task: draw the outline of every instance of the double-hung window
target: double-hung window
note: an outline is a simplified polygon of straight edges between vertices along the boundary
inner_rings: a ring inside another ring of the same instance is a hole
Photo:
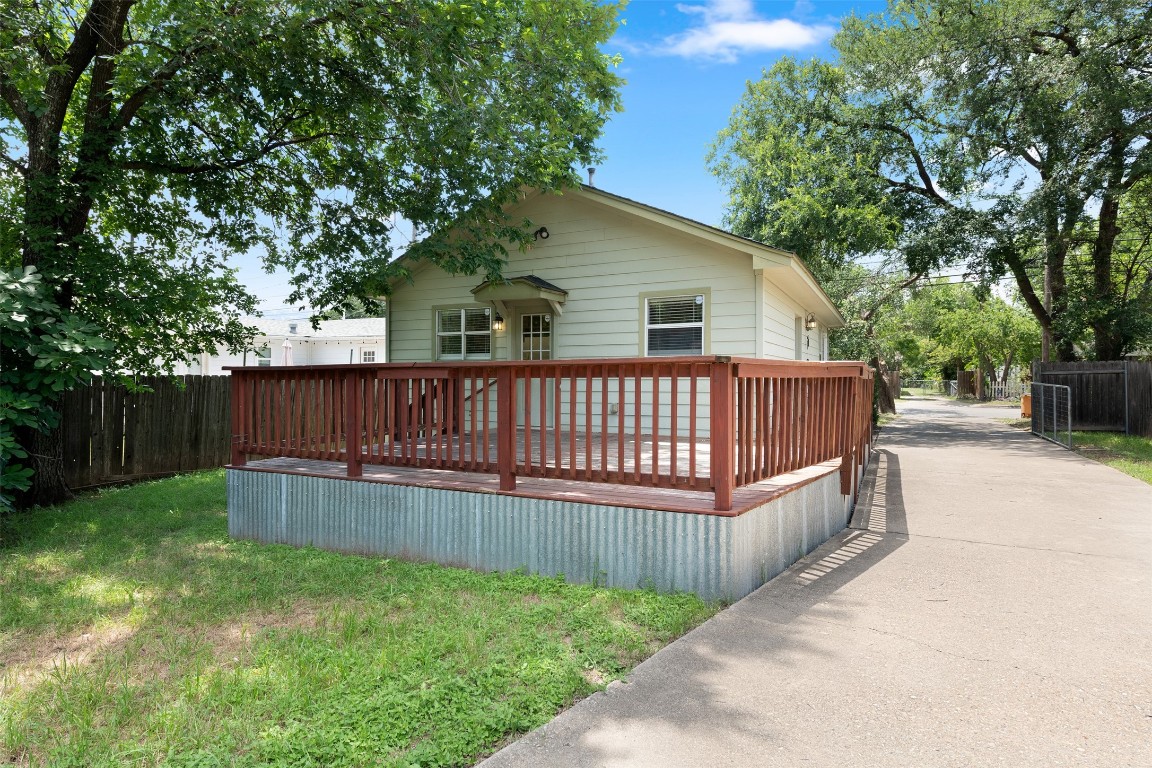
[[[255,350],[255,357],[257,366],[267,367],[271,366],[271,348],[269,345],[265,345]]]
[[[702,293],[648,298],[645,302],[645,355],[652,356],[700,355],[704,353],[705,297]]]
[[[376,363],[376,350],[370,349],[361,349],[361,363]]]
[[[437,359],[450,360],[490,359],[492,349],[491,308],[442,309],[437,311]]]

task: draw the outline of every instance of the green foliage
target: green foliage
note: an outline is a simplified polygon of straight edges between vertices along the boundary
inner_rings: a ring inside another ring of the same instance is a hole
[[[88,381],[103,362],[102,354],[111,345],[98,335],[96,327],[74,314],[62,312],[35,269],[30,268],[20,271],[0,270],[0,424],[0,513],[11,509],[13,492],[28,489],[33,471],[24,460],[28,459],[27,448],[18,441],[18,431],[48,431],[56,426],[59,417],[52,405],[61,392]]]
[[[411,274],[394,258],[393,233],[402,218],[426,237],[409,253],[455,272],[500,274],[507,251],[529,241],[527,222],[512,220],[503,210],[526,187],[552,189],[576,183],[575,170],[597,160],[596,140],[619,100],[613,59],[598,50],[616,28],[617,5],[589,0],[356,0],[208,2],[201,0],[113,0],[29,3],[6,0],[0,6],[0,266],[35,266],[63,313],[95,326],[113,346],[97,350],[106,369],[144,374],[169,370],[173,363],[219,347],[242,348],[252,334],[239,320],[256,306],[228,265],[235,253],[259,254],[267,267],[285,267],[292,275],[289,303],[308,303],[320,313],[353,298],[370,300]]]
[[[233,541],[226,534],[224,473],[217,471],[99,492],[54,509],[9,519],[11,547],[0,551],[0,664],[4,694],[0,701],[0,760],[52,765],[468,766],[509,738],[541,725],[564,707],[626,673],[635,664],[716,611],[692,595],[599,589],[521,573],[485,574],[435,565]]]
[[[1077,328],[1090,330],[1096,356],[1119,356],[1137,342],[1124,318],[1134,318],[1112,275],[1118,230],[1126,225],[1117,215],[1152,168],[1147,125],[1152,116],[1152,53],[1152,10],[1132,0],[904,0],[891,3],[885,15],[847,18],[834,39],[838,62],[781,60],[748,90],[713,149],[710,164],[731,191],[729,223],[740,233],[792,248],[811,261],[822,278],[822,262],[836,268],[855,256],[897,255],[911,276],[958,264],[987,284],[1007,273],[1015,277],[1022,301],[1054,339],[1058,356],[1076,355]],[[1091,266],[1089,279],[1078,284],[1066,275],[1069,259],[1080,246]],[[1043,298],[1042,281],[1050,285],[1050,300]]]
[[[1035,319],[1023,309],[969,285],[939,284],[917,288],[899,310],[888,315],[881,324],[879,334],[892,340],[900,351],[906,375],[916,378],[938,377],[959,368],[980,368],[989,374],[1003,378],[1014,365],[1026,367],[1039,353],[1040,331]]]

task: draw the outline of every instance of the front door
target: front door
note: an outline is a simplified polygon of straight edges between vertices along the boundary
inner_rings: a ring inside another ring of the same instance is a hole
[[[548,313],[523,313],[518,316],[517,341],[520,360],[552,360],[552,315]],[[532,379],[528,388],[530,420],[533,427],[539,427],[541,423],[541,379]],[[548,427],[553,427],[554,391],[551,380],[545,380],[544,403],[545,415],[547,419],[544,423]],[[524,387],[522,382],[517,393],[517,425],[523,427],[525,422],[525,406]]]

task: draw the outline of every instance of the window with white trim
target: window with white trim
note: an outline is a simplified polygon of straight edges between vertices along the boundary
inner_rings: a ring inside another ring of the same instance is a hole
[[[268,344],[255,350],[256,365],[267,367],[271,366],[271,348]]]
[[[491,359],[492,345],[491,308],[477,308],[447,309],[437,311],[437,359],[450,360]]]
[[[645,355],[652,356],[700,355],[704,353],[704,335],[705,297],[701,293],[677,296],[655,297],[646,299],[645,314]]]
[[[361,354],[361,363],[376,363],[376,350],[372,349],[362,349]]]

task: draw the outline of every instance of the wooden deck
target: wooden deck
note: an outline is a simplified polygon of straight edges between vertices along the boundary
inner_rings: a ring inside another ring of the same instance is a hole
[[[734,489],[732,510],[716,511],[712,492],[531,477],[519,477],[515,490],[500,491],[499,475],[412,467],[365,464],[361,477],[347,478],[345,462],[280,457],[252,461],[232,469],[341,479],[349,481],[403,485],[559,501],[579,502],[639,509],[654,509],[685,513],[733,517],[738,516],[840,468],[840,460],[831,460]]]

